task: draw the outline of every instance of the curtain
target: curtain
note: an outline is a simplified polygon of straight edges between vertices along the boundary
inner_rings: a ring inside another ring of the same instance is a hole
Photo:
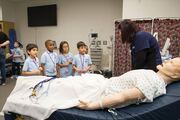
[[[127,44],[122,44],[121,38],[120,31],[118,28],[118,27],[120,23],[121,22],[115,22],[115,38],[114,53],[114,66],[113,75],[115,76],[120,75],[127,71],[131,69],[131,63],[130,52],[130,48],[129,50],[130,46]]]
[[[161,48],[162,49],[166,41],[167,37],[170,38],[170,42],[171,44],[169,49],[169,53],[174,57],[180,56],[180,19],[155,19],[154,22],[153,30],[154,32],[158,32],[158,41]]]

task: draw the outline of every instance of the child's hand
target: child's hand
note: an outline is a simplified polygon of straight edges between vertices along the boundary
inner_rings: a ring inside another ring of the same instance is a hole
[[[65,63],[64,66],[68,66],[69,65],[69,61]]]
[[[41,67],[38,68],[40,69],[38,70],[43,71],[43,68]]]
[[[83,73],[86,73],[89,69],[87,66],[84,70],[83,68]]]
[[[88,71],[85,69],[81,71],[83,72],[81,73],[86,73]]]
[[[59,78],[61,77],[60,74],[57,74],[56,77]]]
[[[84,72],[82,70],[77,68],[76,71],[76,72],[80,73]]]

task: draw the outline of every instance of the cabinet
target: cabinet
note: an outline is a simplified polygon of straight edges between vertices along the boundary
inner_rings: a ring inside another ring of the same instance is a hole
[[[102,48],[96,47],[98,48],[90,48],[90,52],[92,63],[97,66],[98,69],[101,69],[101,66],[102,54],[103,51]]]

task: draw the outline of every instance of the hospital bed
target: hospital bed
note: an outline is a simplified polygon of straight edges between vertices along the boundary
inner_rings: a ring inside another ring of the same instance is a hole
[[[58,110],[53,113],[47,120],[180,120],[180,82],[177,82],[167,86],[167,94],[162,96],[155,99],[153,103],[146,103],[138,105],[133,105],[126,107],[117,109],[110,111],[107,110],[109,109],[102,110],[88,111],[82,110],[75,108],[68,109],[62,110]],[[5,114],[5,120],[14,120],[13,116],[15,115],[11,114]]]

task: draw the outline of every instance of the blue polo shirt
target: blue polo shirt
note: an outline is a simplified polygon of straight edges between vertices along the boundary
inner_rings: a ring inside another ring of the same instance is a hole
[[[56,69],[57,59],[58,61],[57,57],[57,53],[53,52],[51,52],[47,51],[43,53],[41,57],[41,65],[42,63],[45,67],[45,71],[44,69],[45,75],[50,76],[56,76]]]
[[[25,61],[23,66],[22,71],[29,72],[30,72],[34,70],[38,70],[39,68],[39,59],[37,58],[33,59],[30,57],[28,57]]]
[[[138,52],[148,48],[151,49],[153,49],[155,56],[156,65],[158,65],[162,63],[160,52],[160,49],[157,41],[150,33],[142,31],[138,31],[140,32],[137,32],[135,36],[131,45],[131,49],[132,61],[132,65],[135,61],[134,60],[135,56],[137,53]],[[144,68],[146,68],[146,64],[145,63]]]
[[[75,55],[73,59],[73,63],[72,64],[76,66],[78,68],[82,70],[83,70],[92,64],[91,58],[88,54],[80,55],[82,54],[79,54]],[[77,72],[75,72],[74,75],[81,75]]]
[[[61,54],[58,56],[58,63],[60,64],[64,64],[69,61],[71,61],[72,63],[73,59],[73,54],[69,52],[69,53],[65,55]],[[65,77],[72,76],[72,64],[70,64],[66,67],[64,67],[60,68],[60,75],[61,77]]]
[[[19,48],[13,48],[15,49],[11,49],[11,51],[13,54],[13,62],[18,63],[23,62],[23,55],[24,57],[23,51]],[[15,57],[17,56],[22,56],[20,57]]]

